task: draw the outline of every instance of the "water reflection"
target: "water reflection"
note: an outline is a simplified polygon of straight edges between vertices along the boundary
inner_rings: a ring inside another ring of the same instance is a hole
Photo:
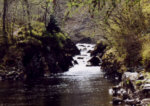
[[[11,81],[0,82],[0,106],[111,106],[111,96],[110,96],[108,91],[109,89],[112,85],[112,83],[106,79],[103,78],[103,74],[99,67],[86,67],[87,61],[90,57],[90,55],[86,52],[90,49],[95,45],[83,45],[81,46],[83,47],[79,46],[83,51],[80,56],[87,54],[84,57],[84,62],[80,60],[77,59],[77,57],[73,57],[79,62],[79,64],[74,66],[68,72],[60,74],[54,74],[47,78],[29,82],[28,83],[18,82],[9,82]]]
[[[47,79],[43,79],[40,81],[33,82],[29,84],[24,84],[20,82],[1,82],[0,85],[0,106],[3,105],[7,105],[9,106],[14,105],[18,105],[18,106],[22,105],[27,106],[31,105],[46,106],[111,106],[110,101],[111,101],[111,97],[108,93],[108,89],[113,85],[107,80],[97,76],[102,74],[98,73],[97,74],[90,76],[92,77],[86,76],[87,77],[79,75],[81,76],[75,75],[76,76],[66,75],[58,75],[57,78],[51,77]]]

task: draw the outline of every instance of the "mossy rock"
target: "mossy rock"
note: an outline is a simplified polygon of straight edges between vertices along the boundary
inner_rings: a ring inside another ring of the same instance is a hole
[[[142,80],[138,80],[134,83],[136,83],[136,86],[140,86],[144,83],[143,82]]]

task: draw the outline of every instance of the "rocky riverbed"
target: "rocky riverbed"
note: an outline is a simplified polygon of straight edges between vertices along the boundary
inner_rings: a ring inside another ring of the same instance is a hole
[[[141,72],[140,73],[134,72],[125,72],[122,77],[122,81],[118,86],[114,86],[112,89],[113,100],[113,104],[117,105],[122,104],[128,105],[131,106],[137,106],[135,105],[144,106],[148,106],[150,103],[150,82],[149,73]]]
[[[113,105],[134,106],[138,105],[141,106],[149,106],[150,102],[150,73],[145,71],[146,70],[142,67],[128,67],[128,68],[124,66],[122,61],[117,61],[117,56],[115,55],[113,50],[109,48],[103,43],[99,43],[94,50],[95,51],[91,51],[91,55],[94,57],[90,60],[91,64],[100,65],[105,74],[105,77],[109,79],[116,80],[120,82],[117,86],[112,87],[112,89],[110,89],[110,94],[114,95],[113,96],[113,100],[112,98]]]

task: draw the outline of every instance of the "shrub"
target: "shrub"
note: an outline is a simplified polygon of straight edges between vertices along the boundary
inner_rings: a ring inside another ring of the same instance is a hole
[[[141,38],[142,38],[143,33],[147,31],[149,27],[149,18],[145,16],[142,6],[138,4],[133,4],[133,1],[131,1],[127,4],[123,3],[115,9],[117,10],[111,13],[113,14],[109,17],[108,22],[104,24],[106,29],[105,32],[106,35],[110,45],[113,49],[114,47],[117,52],[119,57],[123,58],[124,62],[127,67],[134,67],[138,65],[140,65],[141,57],[140,53],[142,46]]]
[[[150,39],[148,37],[145,37],[146,39],[144,41],[142,46],[141,55],[142,55],[142,62],[146,69],[146,71],[150,71]],[[148,38],[148,39],[147,38]],[[147,40],[146,40],[147,39]]]

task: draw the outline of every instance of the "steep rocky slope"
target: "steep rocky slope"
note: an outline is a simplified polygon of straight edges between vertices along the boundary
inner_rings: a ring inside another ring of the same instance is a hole
[[[49,24],[47,28],[45,29],[43,23],[36,22],[31,28],[28,28],[28,26],[21,28],[18,34],[15,39],[14,43],[9,45],[8,49],[7,49],[3,46],[1,41],[2,48],[0,50],[1,54],[0,55],[1,58],[0,63],[0,79],[9,79],[13,80],[20,79],[31,79],[38,78],[44,76],[49,76],[51,72],[52,73],[55,73],[67,71],[72,65],[73,56],[80,53],[79,52],[79,51],[75,45],[69,38],[67,35],[65,35],[57,25],[54,18],[51,15],[51,19]]]

